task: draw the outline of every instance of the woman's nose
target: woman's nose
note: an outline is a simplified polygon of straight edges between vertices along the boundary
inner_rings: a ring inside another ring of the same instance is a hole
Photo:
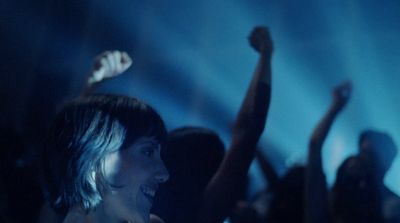
[[[162,183],[166,182],[169,178],[169,173],[163,161],[162,160],[159,166],[155,177],[157,181],[157,182]]]

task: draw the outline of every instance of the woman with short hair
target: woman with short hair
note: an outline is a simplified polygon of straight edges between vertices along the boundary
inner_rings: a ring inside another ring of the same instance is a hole
[[[160,155],[160,150],[164,144],[166,136],[166,129],[161,118],[153,108],[133,98],[123,96],[103,95],[95,95],[77,99],[65,106],[57,116],[49,133],[43,152],[43,186],[46,197],[51,207],[59,214],[63,216],[64,222],[149,222],[152,203],[159,184],[165,182],[169,176]]]

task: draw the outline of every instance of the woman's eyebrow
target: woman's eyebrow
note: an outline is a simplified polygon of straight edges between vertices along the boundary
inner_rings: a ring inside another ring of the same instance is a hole
[[[160,143],[155,140],[151,140],[147,141],[144,141],[139,143],[139,145],[148,145],[160,147]]]

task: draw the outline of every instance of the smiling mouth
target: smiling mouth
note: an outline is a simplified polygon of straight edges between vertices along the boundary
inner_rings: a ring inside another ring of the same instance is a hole
[[[152,205],[154,200],[154,197],[158,188],[158,186],[142,185],[140,188],[141,191],[147,199],[149,201],[150,205]]]

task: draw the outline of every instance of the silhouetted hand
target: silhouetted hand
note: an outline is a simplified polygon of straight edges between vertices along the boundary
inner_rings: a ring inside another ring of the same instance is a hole
[[[273,51],[273,43],[268,30],[266,27],[262,26],[258,26],[254,28],[249,37],[249,40],[250,44],[256,51],[260,53],[264,53],[268,55],[271,55]]]
[[[334,88],[333,93],[333,98],[335,106],[336,106],[341,109],[342,108],[346,105],[349,100],[351,96],[352,90],[352,84],[350,81],[346,81],[342,83]]]
[[[115,51],[106,51],[96,57],[94,63],[92,71],[88,80],[88,84],[90,85],[101,82],[106,79],[114,77],[119,75],[128,69],[132,65],[132,60],[126,52],[117,51],[117,50]]]

